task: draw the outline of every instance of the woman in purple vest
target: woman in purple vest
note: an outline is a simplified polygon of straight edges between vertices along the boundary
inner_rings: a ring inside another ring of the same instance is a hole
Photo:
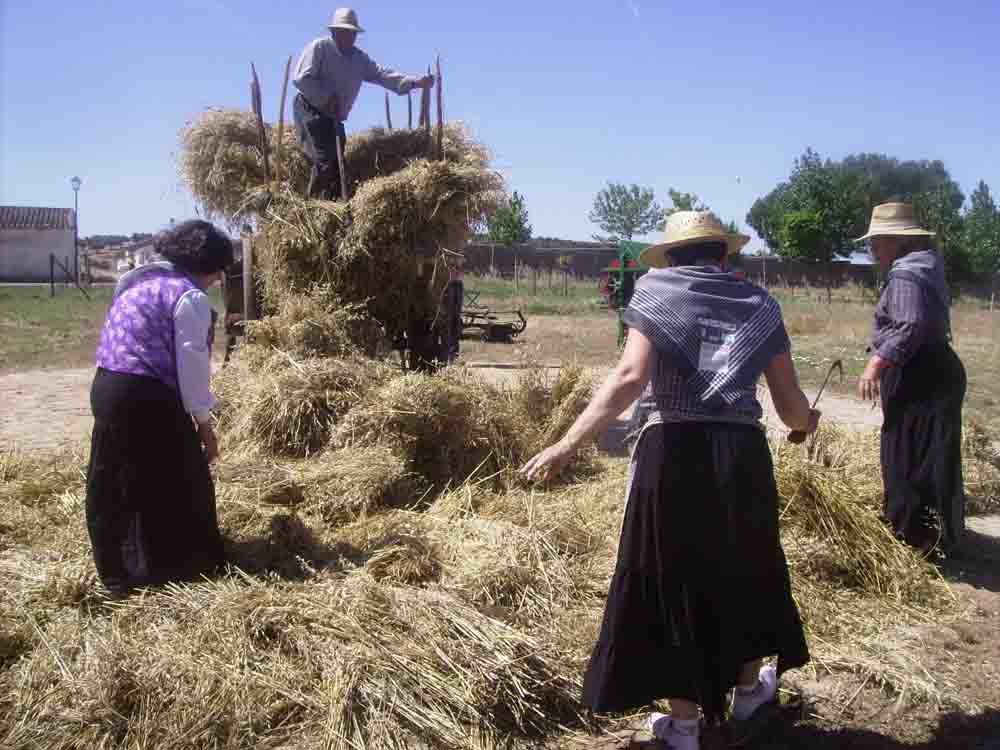
[[[223,562],[223,546],[217,523],[214,487],[209,465],[219,453],[209,415],[216,402],[209,388],[211,348],[216,314],[204,292],[221,279],[223,269],[233,261],[231,239],[208,222],[193,219],[157,236],[154,247],[161,259],[125,274],[118,283],[97,350],[97,372],[90,392],[94,423],[87,486],[87,522],[97,571],[104,585],[114,594],[123,595],[135,587],[191,579],[211,571]]]

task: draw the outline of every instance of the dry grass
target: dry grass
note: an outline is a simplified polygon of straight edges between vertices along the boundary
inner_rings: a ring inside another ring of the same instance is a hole
[[[155,746],[304,746],[396,748],[415,743],[430,747],[498,747],[528,744],[578,724],[578,690],[614,564],[627,462],[602,460],[596,475],[553,487],[508,486],[484,476],[428,494],[412,481],[413,442],[442,438],[392,413],[427,388],[421,377],[391,379],[406,397],[382,412],[377,444],[363,450],[325,451],[304,461],[230,454],[218,469],[219,514],[230,559],[252,575],[235,572],[219,580],[138,596],[123,604],[104,601],[93,577],[83,524],[81,458],[63,455],[56,460],[5,456],[0,463],[2,528],[21,530],[15,538],[5,532],[0,567],[5,576],[0,607],[0,744],[16,748]],[[783,537],[814,657],[813,674],[847,673],[911,702],[963,706],[955,673],[925,671],[921,647],[931,622],[947,622],[951,599],[933,568],[886,533],[878,518],[870,438],[826,429],[812,452],[785,444],[773,446],[785,520]],[[529,376],[503,404],[515,416],[523,404],[568,403],[578,386],[570,378],[557,387]],[[444,392],[456,382],[445,375]]]

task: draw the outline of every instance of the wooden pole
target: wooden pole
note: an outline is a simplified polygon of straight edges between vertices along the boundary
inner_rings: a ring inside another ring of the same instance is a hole
[[[55,297],[55,258],[54,254],[50,253],[50,297]]]
[[[568,279],[569,273],[568,269],[564,269],[564,291],[563,296],[568,298]]]
[[[538,271],[537,267],[533,267],[533,281],[532,292],[533,296],[537,296]]]
[[[388,92],[385,92],[385,112],[388,132],[393,130],[390,107],[389,96]]]
[[[293,57],[289,56],[285,69],[280,102],[276,152],[275,161],[275,170],[274,191],[276,191],[278,183],[280,183],[282,175],[282,166],[284,135],[284,120],[288,81],[290,76],[290,69]]]
[[[408,116],[407,121],[407,127],[412,130],[413,126],[413,110],[412,97],[411,92],[407,92],[407,112]]]
[[[514,261],[514,282],[515,296],[519,290],[519,281],[518,260],[515,254]]]
[[[251,63],[252,76],[251,89],[251,102],[253,111],[256,116],[260,149],[262,154],[262,159],[266,182],[270,183],[272,179],[269,160],[269,145],[267,141],[266,132],[262,112],[262,103],[261,89],[259,79],[253,63]]]
[[[256,320],[256,298],[254,292],[253,256],[252,239],[246,235],[242,238],[243,252],[242,263],[243,279],[243,317],[244,321]],[[243,332],[246,333],[246,327]]]
[[[444,149],[443,138],[444,134],[443,107],[443,86],[441,74],[440,56],[438,55],[436,59],[436,82],[437,124],[437,158],[444,161]]]

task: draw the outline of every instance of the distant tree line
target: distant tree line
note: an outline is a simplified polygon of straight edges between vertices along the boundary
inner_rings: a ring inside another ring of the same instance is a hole
[[[837,257],[847,257],[858,247],[854,240],[865,233],[873,206],[890,201],[912,202],[921,225],[936,233],[934,244],[944,257],[951,281],[965,280],[977,275],[992,275],[1000,271],[1000,214],[987,184],[981,180],[969,201],[940,160],[903,161],[882,154],[866,153],[850,155],[840,161],[825,160],[815,151],[808,149],[794,163],[790,176],[753,204],[745,219],[771,250],[787,258],[829,263]]]

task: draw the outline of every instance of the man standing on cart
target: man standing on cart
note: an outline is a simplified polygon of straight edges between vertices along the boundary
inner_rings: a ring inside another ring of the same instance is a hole
[[[312,167],[308,191],[308,197],[327,199],[341,198],[341,177],[337,154],[338,139],[342,149],[345,137],[344,123],[349,115],[363,82],[374,83],[403,96],[414,88],[428,89],[434,85],[434,76],[410,77],[379,65],[360,49],[354,46],[357,34],[363,32],[354,9],[341,8],[336,10],[329,26],[331,37],[317,39],[309,43],[300,57],[293,82],[299,93],[295,97],[293,111],[297,134]]]

